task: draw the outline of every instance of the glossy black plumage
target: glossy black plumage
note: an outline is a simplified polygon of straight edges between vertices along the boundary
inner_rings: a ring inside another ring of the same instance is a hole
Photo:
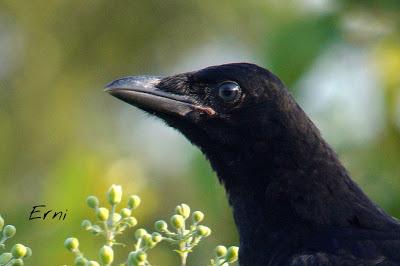
[[[134,88],[122,79],[108,85],[107,90],[115,96],[163,119],[166,123],[182,132],[191,142],[199,147],[208,159],[226,189],[240,237],[240,265],[248,266],[269,265],[400,265],[400,224],[372,202],[352,180],[335,153],[323,139],[318,130],[298,105],[280,80],[270,72],[253,64],[238,63],[210,67],[201,70],[158,79],[150,83],[142,78],[133,78],[141,82]],[[241,92],[232,102],[224,102],[217,90],[225,82],[233,82],[240,86]],[[143,101],[143,92],[147,98]]]

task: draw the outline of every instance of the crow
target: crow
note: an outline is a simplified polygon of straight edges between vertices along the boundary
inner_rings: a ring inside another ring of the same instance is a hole
[[[159,118],[181,133],[202,151],[225,188],[240,237],[240,265],[247,266],[282,265],[400,265],[400,222],[387,214],[370,199],[351,178],[333,150],[324,140],[317,128],[294,99],[280,79],[269,71],[256,65],[247,63],[234,63],[204,68],[200,70],[166,77],[148,76],[125,77],[114,81],[106,86],[106,92]]]

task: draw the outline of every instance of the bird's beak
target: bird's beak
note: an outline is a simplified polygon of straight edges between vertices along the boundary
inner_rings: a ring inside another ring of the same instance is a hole
[[[208,107],[203,107],[196,104],[190,97],[171,93],[160,90],[157,86],[162,79],[161,77],[149,76],[136,76],[132,77],[127,77],[115,80],[106,86],[105,90],[115,97],[130,104],[146,110],[158,113],[181,116],[185,116],[194,111],[201,111],[211,116],[215,114],[214,110]]]

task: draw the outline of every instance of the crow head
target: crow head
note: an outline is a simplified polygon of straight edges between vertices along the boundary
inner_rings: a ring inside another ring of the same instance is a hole
[[[112,95],[124,101],[163,119],[166,123],[182,132],[188,139],[201,148],[208,157],[223,154],[227,156],[237,155],[237,151],[245,149],[251,150],[253,145],[268,145],[268,139],[281,135],[285,117],[289,110],[297,106],[288,94],[281,81],[270,72],[253,64],[237,63],[209,67],[201,70],[165,77],[143,76],[122,78],[114,81],[107,86],[106,90]],[[229,160],[225,156],[224,161]]]
[[[267,70],[252,64],[237,63],[210,67],[200,70],[163,78],[159,77],[128,77],[117,80],[109,84],[106,90],[114,96],[159,117],[181,132],[204,152],[226,189],[240,235],[241,265],[294,265],[288,261],[288,253],[312,250],[317,251],[321,249],[323,243],[331,243],[336,249],[338,241],[326,232],[328,228],[365,229],[372,229],[376,232],[398,228],[399,224],[372,203],[369,199],[351,179],[333,151],[322,138],[317,129],[291,96],[280,80]],[[331,253],[331,246],[325,245]]]

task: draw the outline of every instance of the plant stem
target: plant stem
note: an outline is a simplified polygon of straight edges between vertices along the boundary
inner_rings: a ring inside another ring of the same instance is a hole
[[[186,251],[185,253],[181,253],[180,255],[181,259],[181,266],[186,266],[186,262],[188,253]]]
[[[179,245],[180,247],[180,251],[183,251],[178,254],[180,254],[181,262],[181,266],[186,266],[186,262],[188,254],[188,252],[184,250],[186,250],[186,244],[185,242],[181,242]]]
[[[107,221],[104,222],[104,225],[106,233],[106,244],[110,246],[112,246],[114,242],[114,228],[113,217],[115,212],[116,206],[115,204],[111,206],[111,212]]]
[[[114,226],[113,221],[113,217],[116,209],[116,205],[115,204],[111,206],[111,210],[108,220],[108,225],[112,227]]]

